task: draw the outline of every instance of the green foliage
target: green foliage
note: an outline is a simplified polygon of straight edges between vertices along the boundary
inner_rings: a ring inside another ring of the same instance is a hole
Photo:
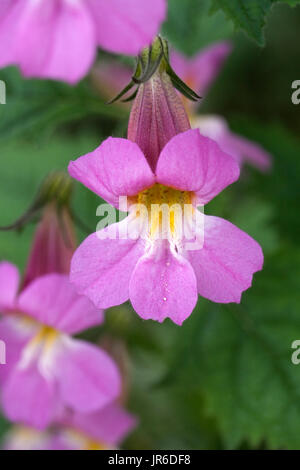
[[[209,15],[210,6],[211,6],[210,0],[203,0],[199,1],[191,0],[168,0],[168,18],[163,27],[163,32],[170,41],[171,45],[188,55],[192,55],[198,52],[199,49],[215,41],[222,40],[231,35],[233,29],[231,22],[225,20],[225,15],[220,11]]]
[[[185,339],[184,347],[181,347],[173,366],[176,370],[177,382],[179,373],[186,387],[197,382],[205,398],[205,409],[207,414],[216,418],[226,448],[237,448],[245,441],[252,447],[257,447],[263,444],[272,448],[300,448],[299,427],[300,369],[291,363],[291,343],[299,337],[300,330],[299,315],[300,294],[295,291],[299,274],[300,251],[287,248],[267,259],[263,272],[257,275],[252,290],[245,294],[241,306],[231,305],[223,306],[201,301],[204,305],[201,312],[195,311],[192,318],[186,322],[181,333]],[[189,358],[189,368],[185,363]],[[284,271],[285,279],[281,278]]]
[[[212,0],[212,11],[215,12],[220,9],[225,13],[227,18],[232,21],[237,30],[241,29],[247,33],[249,37],[253,39],[261,46],[265,45],[264,30],[266,22],[266,17],[270,10],[273,4],[277,3],[279,0]],[[283,2],[288,4],[291,6],[296,6],[299,2],[299,0],[282,0]]]
[[[291,343],[300,337],[300,252],[299,195],[300,147],[297,124],[294,118],[298,110],[290,103],[290,77],[297,78],[293,71],[278,85],[278,75],[287,73],[284,60],[288,51],[296,57],[297,45],[293,38],[299,32],[296,25],[288,36],[289,21],[294,13],[285,8],[285,19],[281,24],[279,12],[272,34],[274,48],[261,52],[244,39],[240,40],[229,65],[219,81],[220,92],[216,99],[214,87],[208,100],[211,113],[222,112],[229,120],[232,130],[260,143],[273,155],[274,162],[270,173],[262,174],[248,167],[243,170],[241,180],[227,189],[206,207],[206,213],[226,218],[250,234],[262,245],[265,256],[264,270],[254,276],[253,287],[244,293],[241,305],[218,305],[201,298],[192,316],[179,327],[166,320],[163,324],[141,320],[128,304],[109,310],[104,326],[86,332],[81,336],[96,344],[103,334],[124,345],[128,355],[124,358],[128,363],[130,408],[140,419],[139,427],[126,444],[127,448],[177,449],[264,448],[300,448],[300,367],[291,363]],[[108,135],[125,136],[127,112],[118,107],[107,106],[102,98],[97,96],[87,80],[75,87],[49,81],[23,80],[15,69],[0,70],[0,79],[6,80],[8,93],[7,105],[0,107],[0,225],[10,224],[28,208],[41,181],[50,170],[66,169],[69,161],[95,148]],[[247,15],[232,10],[243,2],[220,0],[213,2],[224,10],[208,15],[211,1],[169,0],[169,16],[163,32],[177,48],[190,55],[212,41],[226,38],[232,31],[232,21],[227,21],[224,14],[227,4],[232,19],[251,36],[262,40],[261,27],[271,1],[248,1]],[[0,259],[7,259],[24,268],[34,228],[32,224],[19,233],[0,232]],[[77,183],[72,203],[74,211],[92,231],[97,224],[96,209],[100,199]],[[0,418],[0,439],[8,425]],[[283,94],[283,100],[274,102],[275,92]],[[86,234],[80,229],[77,234],[80,241]],[[289,5],[295,5],[297,0],[289,0]],[[296,129],[294,136],[287,127]],[[268,123],[275,116],[278,122]]]
[[[127,112],[109,105],[89,87],[87,82],[82,82],[74,88],[64,83],[51,81],[31,80],[23,81],[15,68],[10,68],[0,72],[0,79],[5,80],[7,91],[7,104],[0,107],[0,139],[6,139],[28,134],[32,136],[48,135],[63,125],[72,123],[92,117],[101,117],[115,121],[128,118]]]
[[[294,212],[299,205],[298,174],[300,142],[278,125],[261,126],[249,120],[235,120],[235,128],[263,143],[274,155],[274,167],[271,175],[260,175],[253,172],[232,188],[230,194],[222,195],[208,208],[207,213],[225,213],[230,220],[249,233],[260,242],[264,249],[265,259],[263,271],[255,275],[252,288],[243,295],[241,304],[218,305],[200,298],[197,308],[175,337],[171,354],[168,359],[169,366],[161,384],[167,388],[180,384],[188,389],[198,387],[198,393],[204,397],[203,412],[205,416],[215,419],[225,448],[238,448],[245,443],[249,447],[285,448],[300,449],[299,427],[300,399],[300,368],[291,363],[291,343],[300,337],[300,292],[299,288],[300,268],[300,253],[297,232],[299,224]],[[226,214],[229,204],[231,216]]]

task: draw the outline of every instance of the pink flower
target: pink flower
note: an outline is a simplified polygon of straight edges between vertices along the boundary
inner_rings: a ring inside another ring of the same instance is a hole
[[[202,135],[206,136],[216,141],[223,151],[233,156],[241,166],[245,162],[250,163],[262,171],[266,171],[271,167],[272,156],[259,145],[243,137],[231,132],[224,118],[220,116],[208,115],[197,115],[195,112],[195,104],[190,101],[185,100],[186,107],[189,113],[191,122],[193,128],[199,128]],[[171,62],[175,71],[190,87],[194,89],[202,96],[206,94],[209,87],[217,76],[225,60],[232,50],[232,45],[228,42],[220,42],[205,49],[191,59],[187,58],[175,51],[171,53]]]
[[[14,426],[5,436],[3,449],[8,450],[100,450],[116,448],[130,431],[136,426],[136,418],[118,405],[113,403],[96,412],[86,414],[69,412],[54,425],[52,429],[42,432],[32,428],[21,426]]]
[[[42,432],[33,428],[23,426],[19,425],[15,425],[5,434],[3,443],[2,450],[8,450],[12,451],[19,450],[53,450],[52,443],[53,437],[51,433],[47,431]]]
[[[2,388],[2,403],[5,413],[10,420],[24,423],[37,428],[45,428],[65,406],[83,412],[91,412],[106,406],[120,394],[120,377],[117,367],[108,354],[97,347],[81,340],[71,338],[71,334],[76,334],[89,327],[99,324],[103,321],[103,313],[98,311],[88,299],[77,295],[67,276],[56,274],[49,274],[36,279],[17,296],[19,277],[16,267],[4,261],[0,265],[0,311],[6,314],[0,321],[0,338],[6,343],[7,357],[7,364],[0,369]]]
[[[206,94],[209,87],[220,71],[226,59],[232,50],[232,44],[228,41],[222,41],[224,42],[219,42],[207,47],[192,58],[188,58],[176,51],[171,52],[170,62],[175,71],[186,84],[202,96]]]
[[[130,299],[134,308],[143,319],[152,319],[162,322],[167,316],[180,325],[189,316],[196,304],[199,293],[204,297],[216,302],[240,302],[242,292],[251,286],[253,273],[262,268],[263,258],[260,246],[249,236],[230,223],[220,218],[202,215],[198,226],[196,207],[207,203],[227,186],[238,179],[239,168],[234,158],[224,153],[214,141],[200,135],[199,130],[189,130],[173,137],[165,146],[159,156],[155,171],[151,170],[146,158],[136,143],[124,139],[110,138],[94,151],[69,164],[69,174],[114,206],[118,207],[120,196],[128,196],[129,216],[117,224],[113,224],[101,231],[90,235],[75,252],[71,265],[71,279],[80,293],[88,296],[98,307],[105,308],[120,304]],[[160,212],[151,209],[163,203],[170,209],[169,226],[162,228]],[[174,205],[178,208],[185,206],[193,208],[186,213],[182,210],[183,218],[176,216]],[[180,220],[188,229],[192,237],[180,230]],[[145,207],[151,210],[151,217],[143,211]],[[191,249],[189,242],[192,238],[196,242]]]
[[[129,432],[133,430],[137,423],[136,418],[116,403],[112,403],[98,411],[94,413],[66,413],[60,423],[62,428],[59,434],[60,442],[69,448],[76,450],[106,450],[115,448],[119,445]]]
[[[132,76],[132,68],[126,65],[115,60],[106,60],[98,64],[92,69],[91,74],[92,82],[94,86],[101,95],[107,98],[107,100],[111,100],[113,96],[117,95],[130,81]],[[118,105],[129,106],[129,103],[118,103]]]
[[[220,116],[214,115],[200,115],[191,118],[192,126],[194,128],[199,128],[202,135],[209,137],[218,143],[223,151],[231,155],[236,159],[240,166],[246,162],[251,164],[255,167],[262,171],[267,171],[270,169],[273,157],[258,144],[232,132],[231,132],[225,119]]]
[[[142,47],[148,45],[156,34],[166,14],[166,0],[154,0],[147,2],[135,0],[7,0],[2,0],[0,6],[0,67],[12,64],[19,65],[24,76],[56,79],[74,83],[81,79],[88,71],[94,61],[97,45],[112,52],[135,55],[139,52]]]

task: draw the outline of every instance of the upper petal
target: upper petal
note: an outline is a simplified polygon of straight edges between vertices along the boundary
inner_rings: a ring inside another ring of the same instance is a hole
[[[71,161],[68,168],[70,175],[79,181],[108,202],[118,208],[119,196],[132,196],[137,194],[144,189],[153,185],[155,181],[154,176],[143,154],[138,145],[126,139],[109,137],[94,151],[81,157],[74,161]]]
[[[117,398],[121,390],[121,381],[120,374],[114,362],[107,353],[96,346],[80,340],[75,340],[68,338],[61,352],[56,370],[56,375],[59,385],[60,393],[65,404],[78,411],[88,413],[101,408]]]
[[[41,323],[55,328],[66,333],[72,334],[83,330],[93,325],[100,324],[103,320],[103,312],[98,310],[90,300],[83,296],[78,295],[74,287],[70,282],[68,276],[57,274],[50,274],[41,277],[30,283],[28,287],[19,295],[18,306],[20,310],[36,319]]]
[[[3,260],[0,264],[0,313],[3,313],[4,311],[12,309],[14,307],[17,293],[19,285],[19,272],[16,266]]]
[[[152,319],[161,322],[168,317],[177,324],[181,325],[184,320],[190,315],[196,304],[198,296],[197,293],[197,285],[194,272],[189,262],[180,255],[171,252],[168,242],[159,240],[156,246],[151,253],[143,256],[139,261],[132,275],[129,290],[131,303],[138,314],[144,319]]]
[[[142,240],[132,239],[128,237],[123,239],[118,236],[122,226],[126,226],[128,218],[118,224],[113,224],[103,231],[108,237],[99,239],[99,232],[90,235],[79,247],[74,254],[71,265],[70,279],[75,285],[78,291],[88,297],[98,306],[102,308],[108,308],[115,305],[118,305],[128,300],[129,296],[129,282],[136,263],[144,251],[144,245]]]
[[[196,192],[199,204],[205,204],[230,184],[237,180],[239,176],[239,169],[238,165],[233,157],[223,152],[215,142],[208,138],[201,135],[198,129],[193,129],[177,135],[170,140],[161,152],[157,165],[156,171],[157,181],[162,184],[186,191]]]
[[[136,0],[100,0],[87,0],[95,21],[98,43],[101,47],[117,53],[136,55],[144,47],[150,44],[154,36],[158,33],[160,25],[166,15],[167,4],[165,0],[150,0],[152,2]]]
[[[195,251],[188,251],[188,257],[197,277],[198,292],[203,296],[215,302],[225,303],[232,302],[240,303],[242,292],[251,286],[253,274],[262,269],[263,261],[263,254],[260,246],[257,242],[244,232],[229,222],[221,218],[209,216],[205,216],[204,223],[204,244],[202,249]]]
[[[270,168],[272,160],[271,155],[267,152],[258,144],[231,132],[225,119],[217,115],[201,115],[192,120],[193,124],[193,128],[199,128],[201,134],[214,140],[218,143],[222,150],[235,158],[240,166],[245,161],[247,161],[258,168],[262,171],[266,171]]]

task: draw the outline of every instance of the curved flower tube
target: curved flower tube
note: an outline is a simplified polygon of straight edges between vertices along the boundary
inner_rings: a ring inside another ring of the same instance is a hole
[[[94,151],[70,163],[68,173],[115,207],[119,207],[119,196],[127,196],[129,216],[117,224],[113,224],[89,236],[76,250],[72,260],[70,278],[80,293],[86,295],[101,309],[120,304],[130,299],[134,308],[143,319],[151,319],[162,322],[167,316],[180,325],[191,313],[197,302],[198,293],[215,302],[240,302],[242,292],[251,286],[253,273],[262,269],[263,257],[260,246],[249,236],[227,221],[216,217],[205,216],[197,210],[197,206],[203,206],[239,177],[239,168],[234,158],[223,152],[214,141],[200,135],[199,130],[189,130],[173,137],[165,146],[159,156],[155,171],[151,170],[146,158],[137,144],[126,139],[110,138]],[[160,206],[168,209],[168,222],[164,225]]]

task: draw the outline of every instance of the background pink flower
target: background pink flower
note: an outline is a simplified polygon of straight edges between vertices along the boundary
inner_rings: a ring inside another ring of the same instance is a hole
[[[10,450],[105,450],[116,448],[119,446],[129,432],[133,430],[137,423],[136,418],[116,403],[112,403],[99,411],[92,413],[85,414],[72,412],[68,411],[50,428],[46,431],[42,432],[33,428],[16,425],[6,434],[4,441],[3,449]]]
[[[137,0],[7,0],[2,0],[0,6],[0,68],[13,64],[19,65],[24,76],[31,77],[50,78],[74,83],[83,78],[94,61],[97,45],[112,52],[135,55],[145,46],[149,44],[158,31],[161,23],[164,19],[166,14],[166,0],[153,0],[149,2],[142,2]]]
[[[196,114],[196,104],[185,99],[185,104],[190,116],[191,123],[193,128],[199,128],[202,135],[209,137],[217,142],[224,151],[234,157],[240,165],[246,161],[262,171],[266,171],[270,168],[272,159],[271,155],[263,149],[260,145],[230,131],[225,119],[221,116],[200,114]],[[176,51],[172,51],[171,56],[171,63],[175,71],[180,77],[184,81],[204,98],[208,90],[219,73],[232,49],[230,42],[224,41],[210,46],[202,50],[195,56],[191,58],[186,57]]]
[[[4,262],[0,264],[0,276],[7,281],[1,285],[0,298],[1,311],[6,314],[0,321],[0,336],[5,342],[8,353],[7,364],[2,368],[5,372],[2,378],[2,404],[5,412],[9,419],[39,428],[45,428],[65,406],[84,412],[94,411],[106,405],[120,394],[120,375],[115,364],[106,352],[91,344],[77,339],[73,339],[69,336],[103,321],[103,313],[95,308],[88,299],[77,295],[67,276],[56,274],[45,275],[35,280],[17,297],[18,273],[12,265]]]
[[[203,97],[207,92],[211,84],[217,77],[224,64],[225,61],[232,50],[232,44],[228,41],[223,41],[211,45],[205,48],[193,57],[189,58],[178,52],[179,51],[172,50],[170,56],[170,62],[175,71],[185,83]]]

